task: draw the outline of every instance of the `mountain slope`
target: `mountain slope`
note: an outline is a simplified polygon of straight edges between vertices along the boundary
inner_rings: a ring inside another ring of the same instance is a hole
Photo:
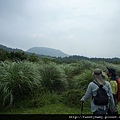
[[[5,50],[9,52],[14,52],[12,51],[16,52],[18,51],[25,52],[23,50],[19,49],[15,48],[17,49],[7,47],[3,45],[0,44],[0,49],[1,49]]]
[[[54,57],[68,57],[69,55],[64,53],[64,52],[61,51],[56,49],[44,47],[33,47],[29,49],[28,48],[27,52],[33,53],[41,55],[46,55]]]

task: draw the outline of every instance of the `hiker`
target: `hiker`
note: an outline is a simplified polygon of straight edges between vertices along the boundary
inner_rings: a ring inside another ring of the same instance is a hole
[[[118,89],[117,82],[118,78],[116,76],[116,72],[114,68],[108,68],[107,66],[107,73],[106,73],[109,78],[110,78],[110,82],[109,80],[112,90],[112,92],[115,104],[115,110],[116,111],[112,112],[110,107],[107,112],[109,116],[110,115],[118,115],[118,107],[117,94]]]
[[[95,113],[95,115],[99,114],[98,115],[100,114],[105,115],[107,113],[109,106],[111,106],[111,110],[115,111],[114,110],[114,106],[115,106],[113,97],[111,87],[109,82],[105,80],[105,75],[103,71],[101,69],[97,68],[96,68],[92,74],[94,80],[91,82],[89,84],[85,94],[81,99],[81,102],[84,102],[90,98],[91,98],[91,110],[94,116]],[[94,100],[94,96],[98,95],[97,94],[97,91],[99,87],[100,86],[104,87],[103,88],[106,92],[107,93],[107,97],[102,97],[102,100],[105,100],[103,99],[108,97],[108,103],[105,103],[105,106],[104,104],[102,105],[96,105],[95,101]]]

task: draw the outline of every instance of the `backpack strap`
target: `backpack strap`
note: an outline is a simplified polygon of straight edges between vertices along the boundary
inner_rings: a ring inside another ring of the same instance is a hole
[[[92,80],[94,81],[91,81],[99,87],[99,85],[96,81]],[[94,97],[92,94],[92,101]]]
[[[98,86],[99,88],[101,85],[99,83],[94,80],[92,82]],[[92,101],[94,97],[92,94]]]
[[[103,85],[101,85],[97,82],[94,80],[93,79],[93,84],[94,82],[97,86],[98,84],[98,87],[103,87]],[[105,83],[106,85],[106,82]]]
[[[99,83],[98,83],[93,80],[93,84],[94,83],[99,87],[100,86]]]

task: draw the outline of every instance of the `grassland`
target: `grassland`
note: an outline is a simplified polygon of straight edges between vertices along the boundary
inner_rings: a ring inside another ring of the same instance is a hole
[[[24,115],[22,114],[33,115],[44,115],[50,115],[48,114],[57,115],[66,115],[70,114],[74,115],[76,114],[80,115],[81,113],[81,105],[80,100],[81,98],[85,93],[88,83],[93,80],[92,76],[92,72],[95,68],[99,67],[100,68],[104,71],[106,71],[106,67],[114,67],[116,70],[118,77],[120,74],[120,65],[118,64],[108,63],[103,61],[99,62],[97,62],[85,61],[85,60],[74,63],[63,63],[61,64],[49,61],[44,61],[40,60],[38,63],[26,61],[18,62],[10,62],[8,61],[2,62],[0,64],[0,113],[1,115],[10,114],[14,115],[17,114]],[[83,114],[91,114],[90,102],[88,99],[88,101],[84,103]],[[120,103],[119,105],[119,112],[120,110]],[[108,80],[107,75],[106,78]]]

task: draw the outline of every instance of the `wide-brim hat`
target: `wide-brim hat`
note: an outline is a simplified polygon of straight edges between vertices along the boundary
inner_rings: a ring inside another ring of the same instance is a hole
[[[93,74],[97,76],[102,75],[104,78],[106,76],[104,72],[99,68],[96,68],[93,73]]]
[[[105,82],[106,75],[105,74],[100,68],[96,68],[93,73],[93,77],[98,83],[103,85]]]

